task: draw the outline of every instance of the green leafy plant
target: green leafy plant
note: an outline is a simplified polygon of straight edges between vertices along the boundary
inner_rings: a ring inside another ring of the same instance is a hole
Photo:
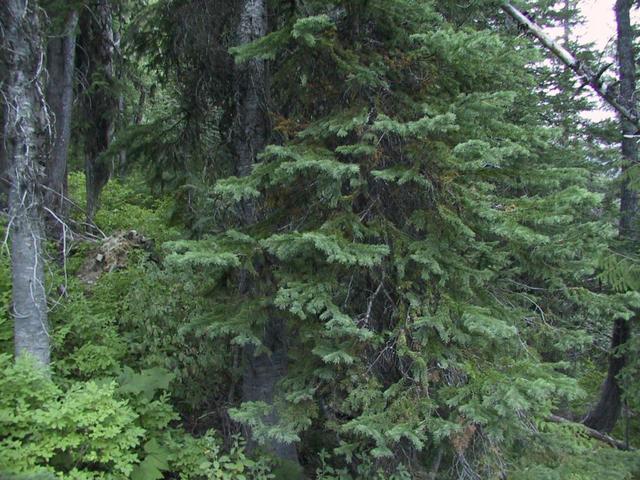
[[[50,472],[76,479],[111,478],[128,478],[138,460],[137,449],[146,432],[137,423],[138,415],[127,402],[116,395],[116,383],[112,381],[99,384],[93,381],[75,384],[64,391],[54,383],[47,373],[31,364],[28,358],[22,358],[14,364],[10,356],[0,355],[0,387],[3,393],[0,403],[0,473],[39,473]]]

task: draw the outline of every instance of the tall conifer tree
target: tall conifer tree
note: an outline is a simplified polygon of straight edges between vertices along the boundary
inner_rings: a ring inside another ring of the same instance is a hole
[[[219,181],[216,194],[243,203],[260,197],[260,223],[197,243],[180,242],[174,263],[209,266],[220,273],[249,265],[264,264],[271,275],[241,308],[214,321],[212,329],[235,334],[234,342],[254,345],[272,354],[261,333],[273,307],[285,318],[291,368],[278,388],[279,422],[276,426],[263,420],[273,407],[261,401],[246,402],[231,415],[249,426],[260,442],[297,442],[311,424],[325,435],[325,446],[347,456],[367,452],[392,471],[408,455],[414,468],[431,463],[442,447],[451,465],[478,470],[483,478],[497,473],[511,444],[531,433],[527,422],[546,417],[560,398],[577,394],[570,380],[538,356],[530,342],[544,323],[546,310],[536,300],[538,289],[554,290],[557,302],[576,302],[566,294],[595,265],[590,255],[603,245],[608,234],[593,212],[602,198],[590,190],[586,169],[560,161],[567,148],[525,101],[535,80],[524,72],[530,51],[515,47],[518,41],[492,32],[480,6],[476,26],[456,27],[463,15],[448,4],[398,1],[310,2],[280,29],[234,51],[237,61],[273,60],[273,124],[279,141],[267,147],[250,175]],[[234,297],[228,285],[220,284],[220,299]]]

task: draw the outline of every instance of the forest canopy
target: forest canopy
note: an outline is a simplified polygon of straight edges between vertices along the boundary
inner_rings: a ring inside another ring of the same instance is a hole
[[[638,52],[637,1],[615,0],[615,36],[605,50],[577,41],[576,27],[582,23],[580,0],[3,0],[0,4],[0,214],[3,240],[0,267],[0,479],[310,479],[329,480],[640,479],[640,393],[638,315],[640,308]],[[589,112],[605,109],[612,115],[597,122]]]

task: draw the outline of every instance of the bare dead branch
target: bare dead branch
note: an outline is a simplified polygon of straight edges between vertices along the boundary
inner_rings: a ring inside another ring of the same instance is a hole
[[[540,26],[533,22],[520,11],[508,2],[504,2],[501,9],[517,22],[524,27],[534,36],[539,40],[541,44],[557,57],[560,61],[572,70],[584,85],[589,85],[598,96],[617,111],[622,117],[630,122],[640,131],[640,119],[637,114],[624,106],[609,92],[613,91],[607,87],[609,86],[601,81],[601,76],[605,71],[595,73],[587,66],[578,60],[573,54],[549,37]]]
[[[589,427],[582,425],[582,427],[587,435],[590,437],[605,443],[617,449],[627,451],[634,451],[635,449],[631,447],[627,444],[610,436]],[[564,424],[565,423],[574,423],[569,420],[563,417],[556,415],[551,415],[546,419],[552,422]]]

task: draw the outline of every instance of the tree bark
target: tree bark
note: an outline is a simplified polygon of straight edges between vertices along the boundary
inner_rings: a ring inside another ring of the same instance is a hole
[[[0,131],[0,210],[6,211],[8,207],[8,198],[10,181],[8,177],[8,163],[4,132],[4,127]],[[4,112],[5,108],[4,107],[0,109],[0,125],[4,126]],[[4,69],[0,72],[0,86],[5,83],[5,74]]]
[[[244,63],[236,65],[235,73],[236,97],[236,115],[233,144],[236,156],[236,172],[238,176],[246,176],[250,173],[258,155],[265,145],[269,128],[265,105],[267,94],[268,75],[265,60],[252,59]],[[271,413],[262,419],[267,425],[277,425],[280,416],[274,401],[277,383],[286,375],[288,364],[288,357],[285,322],[274,314],[269,319],[264,328],[262,343],[270,352],[256,355],[254,346],[246,347],[244,352],[245,364],[243,375],[243,401],[262,401],[273,407]],[[238,44],[246,44],[267,34],[267,9],[266,0],[243,0],[237,32]],[[298,463],[295,445],[274,441],[264,447],[279,458]],[[249,226],[257,220],[257,212],[254,202],[246,201],[241,204],[241,222]],[[240,289],[246,292],[253,291],[247,272],[242,272]],[[265,267],[257,268],[259,273]]]
[[[8,201],[10,182],[8,175],[8,166],[7,151],[4,133],[4,115],[5,107],[4,102],[0,102],[0,123],[1,126],[0,131],[0,210],[4,211],[8,211]],[[4,85],[7,79],[7,68],[0,68],[0,86]],[[4,40],[1,31],[0,33],[0,40]],[[0,61],[4,61],[1,58]]]
[[[14,319],[14,340],[16,357],[29,353],[42,365],[49,365],[50,353],[42,248],[43,231],[42,184],[48,135],[42,78],[44,54],[41,29],[36,5],[26,0],[3,0],[0,4],[0,16],[3,64],[6,76],[2,91],[5,100],[3,128],[10,184],[9,201],[9,227],[11,236],[12,283],[12,299]]]
[[[613,328],[608,370],[606,379],[602,386],[599,401],[584,420],[584,424],[593,429],[608,433],[614,428],[622,408],[622,389],[618,376],[627,363],[627,355],[619,350],[630,338],[631,331],[629,321],[616,318]],[[630,19],[630,9],[633,3],[631,0],[617,0],[615,7],[617,30],[617,51],[620,85],[619,101],[626,109],[635,114],[634,96],[636,85],[636,77],[633,46],[633,34]],[[619,233],[621,239],[636,244],[638,237],[638,194],[629,187],[629,180],[624,180],[621,187],[621,194]],[[623,136],[621,150],[625,164],[622,170],[623,177],[629,167],[637,163],[638,148],[634,135],[637,130],[636,125],[624,116],[620,115]]]
[[[75,31],[78,21],[78,14],[75,10],[67,13],[65,20],[62,34],[49,39],[47,47],[47,65],[48,77],[46,94],[54,126],[54,138],[52,150],[47,162],[47,173],[45,197],[45,204],[55,215],[51,215],[47,218],[48,230],[52,238],[60,240],[64,234],[63,226],[60,222],[67,216],[67,166],[68,154],[71,132],[71,122],[73,99],[76,35]]]
[[[234,147],[236,155],[236,171],[239,176],[244,176],[250,173],[258,154],[265,146],[268,128],[268,121],[265,111],[267,81],[266,62],[256,58],[235,66],[235,86],[236,117],[234,132]],[[267,21],[266,0],[243,0],[237,35],[239,45],[249,43],[267,34]],[[254,220],[254,212],[245,213],[244,220],[249,222]]]
[[[85,164],[87,207],[87,221],[91,226],[99,206],[100,193],[110,178],[112,168],[110,163],[104,157],[113,137],[115,119],[118,109],[118,98],[114,91],[114,61],[115,41],[113,27],[113,12],[110,0],[97,0],[91,10],[86,9],[80,17],[81,33],[80,41],[84,55],[82,65],[88,87],[84,99],[84,110],[89,126],[85,136]]]

